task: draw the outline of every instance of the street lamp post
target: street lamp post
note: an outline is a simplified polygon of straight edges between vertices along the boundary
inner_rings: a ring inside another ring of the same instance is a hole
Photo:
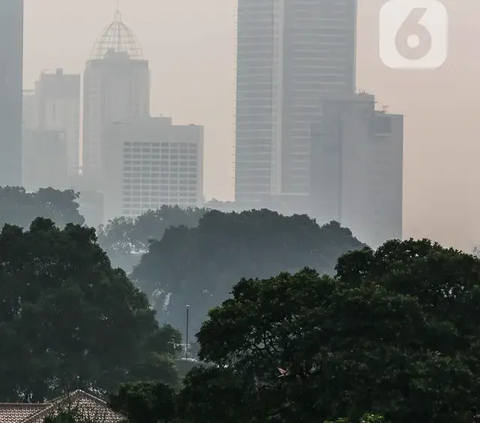
[[[189,305],[186,305],[186,324],[185,343],[185,359],[188,358],[188,352],[189,334]]]

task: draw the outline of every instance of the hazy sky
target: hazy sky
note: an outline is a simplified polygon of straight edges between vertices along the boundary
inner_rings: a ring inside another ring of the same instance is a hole
[[[477,224],[480,214],[480,201],[477,187],[480,182],[480,108],[477,104],[480,97],[480,62],[478,17],[480,6],[478,0],[444,0],[450,16],[449,58],[442,68],[432,71],[394,71],[384,67],[378,58],[378,13],[385,0],[359,0],[357,75],[357,88],[376,94],[379,105],[389,105],[388,112],[405,114],[404,203],[404,227],[406,236],[433,238],[444,244],[470,250],[473,244],[480,244],[480,230]],[[150,64],[152,79],[152,113],[172,116],[176,123],[195,123],[205,125],[205,194],[208,198],[233,199],[235,24],[236,0],[120,0],[120,7],[126,24],[134,31]],[[25,68],[25,89],[33,88],[33,83],[42,70],[62,67],[66,72],[81,73],[96,38],[111,21],[116,7],[116,0],[26,0]]]

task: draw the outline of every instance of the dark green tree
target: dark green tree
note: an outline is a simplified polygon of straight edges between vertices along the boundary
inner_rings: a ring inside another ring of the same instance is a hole
[[[99,228],[98,235],[100,244],[109,256],[114,267],[120,267],[129,273],[139,261],[142,253],[148,250],[150,240],[158,240],[162,239],[165,230],[171,227],[176,227],[181,226],[192,227],[197,226],[200,218],[206,213],[206,209],[192,208],[183,209],[177,206],[163,206],[159,209],[149,211],[136,218],[118,217],[111,221],[106,225]]]
[[[284,422],[299,421],[309,422],[332,421],[342,416],[351,421],[359,421],[366,412],[381,415],[389,422],[471,423],[480,405],[480,332],[480,261],[473,256],[429,242],[431,241],[389,241],[375,252],[368,248],[346,254],[339,259],[335,277],[321,276],[313,269],[305,269],[294,275],[286,273],[264,280],[244,279],[234,287],[232,298],[210,312],[198,335],[201,359],[235,373],[238,383],[255,380],[255,388],[247,391],[250,408],[274,421]]]
[[[169,326],[160,327],[145,295],[135,288],[122,270],[112,268],[105,252],[99,247],[94,230],[69,223],[61,230],[49,219],[37,218],[28,230],[5,224],[0,237],[0,401],[42,401],[75,389],[111,391],[121,382],[146,378],[176,384],[176,376],[173,361],[180,338],[179,333]]]
[[[206,316],[207,312],[227,298],[234,284],[243,277],[267,278],[283,271],[296,272],[307,265],[321,272],[333,273],[337,258],[344,253],[364,246],[348,230],[333,222],[322,227],[307,216],[286,217],[268,210],[237,213],[224,213],[217,211],[210,211],[202,217],[197,227],[189,228],[182,226],[168,229],[161,240],[152,242],[147,254],[143,255],[141,261],[132,274],[133,279],[149,297],[160,315],[176,327],[184,329],[186,320],[185,306],[190,305],[191,329],[196,331]]]
[[[230,369],[217,366],[201,366],[193,369],[188,373],[183,382],[183,387],[176,398],[177,410],[177,415],[181,422],[190,423],[211,423],[215,422],[248,423],[266,422],[264,412],[265,408],[257,408],[255,384],[253,379],[244,379],[242,375]]]
[[[58,226],[63,226],[68,223],[80,224],[84,224],[84,219],[78,211],[79,207],[78,201],[79,195],[72,190],[61,191],[50,188],[41,189],[36,192],[28,193],[24,188],[18,187],[0,187],[0,227],[7,223],[17,225],[26,229],[36,217],[42,217],[52,219]]]
[[[122,384],[116,394],[110,396],[109,404],[112,410],[124,415],[128,423],[173,423],[176,418],[176,393],[172,388],[162,383],[148,382],[136,382],[130,383]]]

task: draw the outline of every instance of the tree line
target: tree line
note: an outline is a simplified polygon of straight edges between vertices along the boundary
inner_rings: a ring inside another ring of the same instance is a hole
[[[123,415],[128,423],[262,423],[266,422],[347,423],[471,423],[478,419],[480,376],[480,259],[426,240],[389,241],[375,251],[355,239],[350,231],[333,222],[322,227],[306,216],[285,217],[267,210],[233,213],[205,210],[180,211],[192,219],[181,226],[169,226],[165,218],[150,219],[159,229],[159,240],[144,239],[146,250],[130,275],[114,265],[101,245],[99,233],[81,223],[68,223],[66,212],[57,210],[59,202],[39,200],[33,193],[28,198],[44,211],[30,223],[5,224],[0,234],[0,402],[41,402],[79,388],[108,398],[111,408]],[[185,303],[197,312],[191,324],[199,347],[197,364],[183,376],[180,371],[182,335],[175,327]],[[165,216],[176,209],[166,208],[149,215]],[[44,215],[53,210],[58,221]],[[64,423],[83,423],[70,417]],[[2,210],[15,210],[2,202]],[[68,200],[75,203],[75,192]]]
[[[333,275],[322,274],[309,267],[295,273],[282,272],[270,278],[243,278],[234,286],[230,298],[211,310],[196,336],[200,345],[200,363],[188,372],[180,385],[172,386],[159,381],[147,380],[126,382],[108,396],[110,407],[121,414],[127,423],[208,423],[227,422],[238,423],[289,422],[326,423],[473,423],[478,421],[480,361],[479,335],[480,319],[480,261],[471,255],[445,248],[428,240],[388,241],[375,252],[368,247],[342,255],[338,260]]]
[[[97,242],[107,254],[113,268],[121,268],[129,275],[131,280],[144,292],[155,309],[159,319],[183,330],[186,324],[185,307],[190,306],[192,331],[198,330],[209,309],[225,300],[234,284],[242,277],[268,277],[283,271],[295,272],[307,266],[322,272],[332,273],[337,258],[343,253],[364,246],[349,230],[334,222],[321,226],[305,215],[287,217],[266,209],[246,212],[222,212],[205,208],[184,208],[164,206],[157,210],[149,211],[135,218],[118,217],[97,229]],[[0,188],[0,195],[5,213],[0,212],[0,225],[8,223],[27,228],[36,216],[48,218],[61,227],[68,223],[83,224],[84,220],[78,211],[79,194],[72,191],[40,190],[35,193],[26,193],[22,188]]]

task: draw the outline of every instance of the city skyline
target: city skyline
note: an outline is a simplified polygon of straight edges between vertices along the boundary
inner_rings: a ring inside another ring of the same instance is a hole
[[[469,192],[480,182],[474,164],[480,150],[473,141],[478,133],[474,108],[469,107],[478,94],[474,78],[480,67],[475,55],[465,43],[466,33],[478,34],[473,17],[479,8],[473,1],[445,2],[451,17],[451,44],[449,60],[441,70],[424,72],[405,72],[386,70],[377,57],[377,41],[378,11],[384,1],[374,0],[368,2],[360,0],[359,6],[357,72],[358,88],[375,93],[380,105],[389,105],[389,112],[404,113],[406,122],[404,227],[406,236],[429,237],[446,244],[468,249],[480,239],[480,234],[475,224],[480,204]],[[126,20],[141,40],[152,69],[152,112],[172,116],[179,123],[199,122],[206,126],[205,189],[208,198],[233,199],[233,124],[235,41],[235,1],[182,2],[178,5],[147,0],[135,3],[125,0],[120,4]],[[86,0],[80,5],[51,0],[57,14],[47,14],[39,3],[27,0],[26,17],[28,28],[26,32],[25,79],[28,89],[41,69],[62,66],[69,72],[81,72],[93,40],[110,20],[115,8],[115,1],[98,3]],[[58,36],[58,31],[70,38],[68,43]],[[463,136],[458,137],[457,126],[461,127]],[[463,163],[456,169],[451,163]],[[186,5],[191,13],[184,14]]]

